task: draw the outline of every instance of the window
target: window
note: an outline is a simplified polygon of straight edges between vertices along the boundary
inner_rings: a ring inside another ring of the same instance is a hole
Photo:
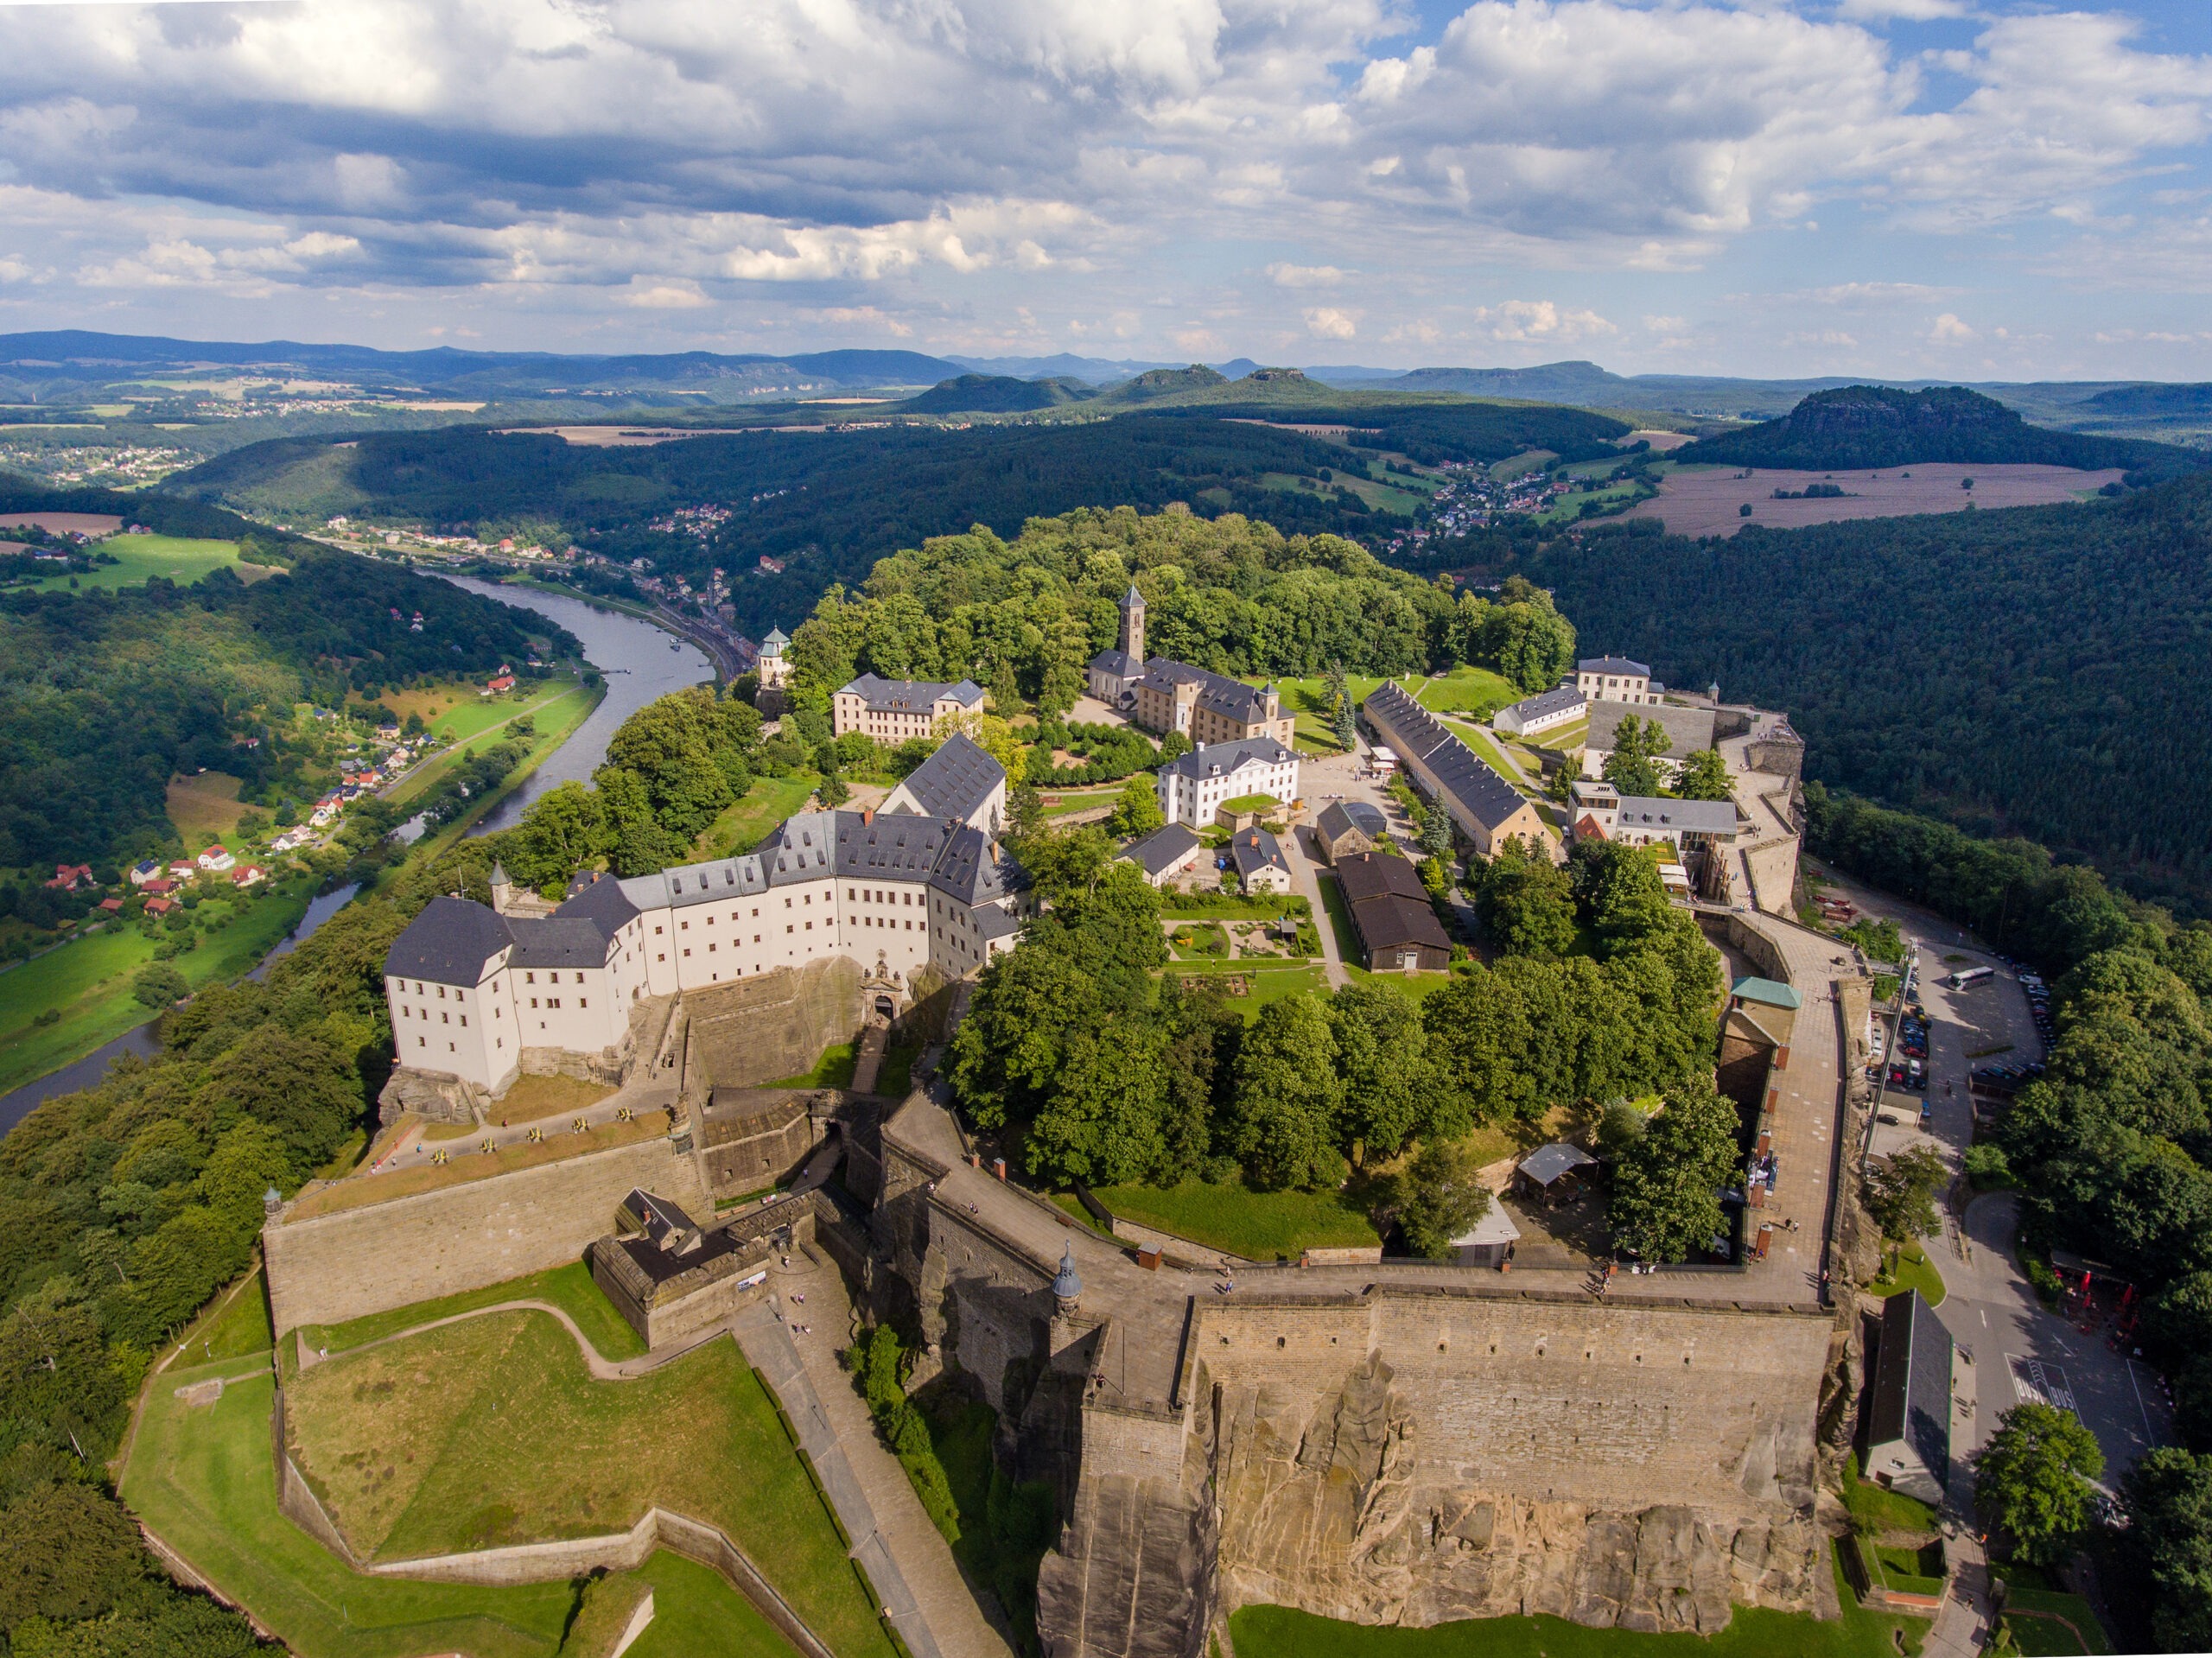
[[[418,1036],[418,1047],[422,1047],[426,1046],[426,1039],[422,1037]]]
[[[787,923],[786,929],[787,936],[794,932],[794,927],[791,924]]]
[[[576,971],[574,975],[574,981],[578,984],[585,983],[584,974],[581,971]]]
[[[692,951],[689,947],[685,947],[682,952],[683,957],[688,958],[692,955]]]
[[[525,983],[535,983],[535,978],[534,972],[525,972]]]
[[[658,962],[664,962],[667,958],[664,951],[657,953],[656,958]]]
[[[437,994],[439,999],[442,1000],[446,998],[447,993],[446,988],[442,985],[438,988]]]
[[[661,935],[664,931],[664,927],[660,924],[657,924],[654,930],[656,936]]]
[[[579,1006],[580,1009],[588,1008],[588,999],[581,997],[579,999]],[[465,1025],[466,1021],[464,1017],[463,1022]]]
[[[442,1022],[450,1023],[450,1014],[447,1013],[442,1012]]]
[[[557,1009],[561,1007],[561,1001],[556,998],[548,998],[548,1008]]]

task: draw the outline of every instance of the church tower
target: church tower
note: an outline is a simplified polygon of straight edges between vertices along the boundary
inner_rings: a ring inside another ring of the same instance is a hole
[[[1121,650],[1141,666],[1147,660],[1145,645],[1146,603],[1133,582],[1120,604],[1122,619],[1121,632]]]

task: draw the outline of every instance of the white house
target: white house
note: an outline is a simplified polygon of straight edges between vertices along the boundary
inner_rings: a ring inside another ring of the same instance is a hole
[[[1605,782],[1580,781],[1572,785],[1571,834],[1573,842],[1599,838],[1635,847],[1666,843],[1679,852],[1707,845],[1733,845],[1738,830],[1738,811],[1732,799],[1720,802],[1625,796]]]
[[[1590,702],[1614,702],[1639,705],[1657,705],[1663,701],[1664,686],[1652,682],[1649,666],[1626,658],[1607,656],[1578,661],[1575,685]]]
[[[938,719],[950,714],[982,711],[985,692],[970,679],[952,683],[892,681],[866,673],[848,683],[833,696],[833,734],[840,736],[857,730],[881,742],[894,743],[930,734]]]
[[[1500,709],[1491,718],[1493,729],[1510,734],[1528,736],[1570,724],[1587,715],[1588,698],[1577,685],[1565,684]]]
[[[884,815],[912,815],[960,822],[996,835],[1002,830],[1006,816],[1007,781],[1004,769],[985,750],[964,734],[956,732],[887,796],[881,809]]]
[[[1226,800],[1262,794],[1286,804],[1299,797],[1299,761],[1295,752],[1273,738],[1260,737],[1197,747],[1160,768],[1155,789],[1165,819],[1198,830],[1213,823],[1217,808]]]
[[[236,860],[223,846],[218,844],[208,847],[199,854],[196,860],[197,867],[205,872],[219,873],[229,871],[235,867]]]

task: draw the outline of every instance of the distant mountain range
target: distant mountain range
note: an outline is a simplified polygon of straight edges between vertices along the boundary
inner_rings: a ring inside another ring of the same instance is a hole
[[[1122,401],[1148,401],[1160,386],[1191,391],[1194,372],[1243,381],[1261,367],[1248,357],[1205,365],[1059,354],[1046,357],[942,357],[911,351],[851,349],[778,354],[699,352],[601,355],[477,351],[445,347],[409,352],[291,341],[222,342],[65,330],[0,335],[0,402],[71,404],[180,372],[230,370],[339,379],[381,395],[421,394],[493,402],[595,397],[727,406],[880,391],[924,393],[916,412],[1016,413],[1084,399],[1087,391],[1119,388]],[[1617,374],[1587,360],[1570,360],[1522,368],[1425,367],[1404,372],[1351,364],[1306,366],[1305,378],[1339,391],[1509,399],[1732,422],[1776,418],[1815,391],[1872,383],[1918,391],[1946,381],[1868,381],[1864,376],[1761,380],[1738,377]],[[2212,384],[2120,381],[1973,384],[2031,421],[2054,428],[2203,441],[2212,438]],[[995,384],[1005,380],[1042,384],[1041,391],[1022,392]]]

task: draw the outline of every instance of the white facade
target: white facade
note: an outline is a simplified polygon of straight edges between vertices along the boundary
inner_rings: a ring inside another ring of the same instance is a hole
[[[1212,745],[1195,749],[1160,770],[1155,791],[1165,820],[1198,830],[1211,825],[1222,802],[1248,795],[1266,795],[1287,805],[1299,796],[1299,763],[1296,753],[1269,738]]]
[[[1586,717],[1589,709],[1586,695],[1578,688],[1562,687],[1498,710],[1490,721],[1493,729],[1510,734],[1527,736],[1562,727]]]
[[[1653,684],[1649,666],[1628,659],[1610,657],[1581,660],[1578,664],[1575,685],[1589,701],[1605,701],[1641,705],[1656,705],[1663,701],[1663,687]]]

